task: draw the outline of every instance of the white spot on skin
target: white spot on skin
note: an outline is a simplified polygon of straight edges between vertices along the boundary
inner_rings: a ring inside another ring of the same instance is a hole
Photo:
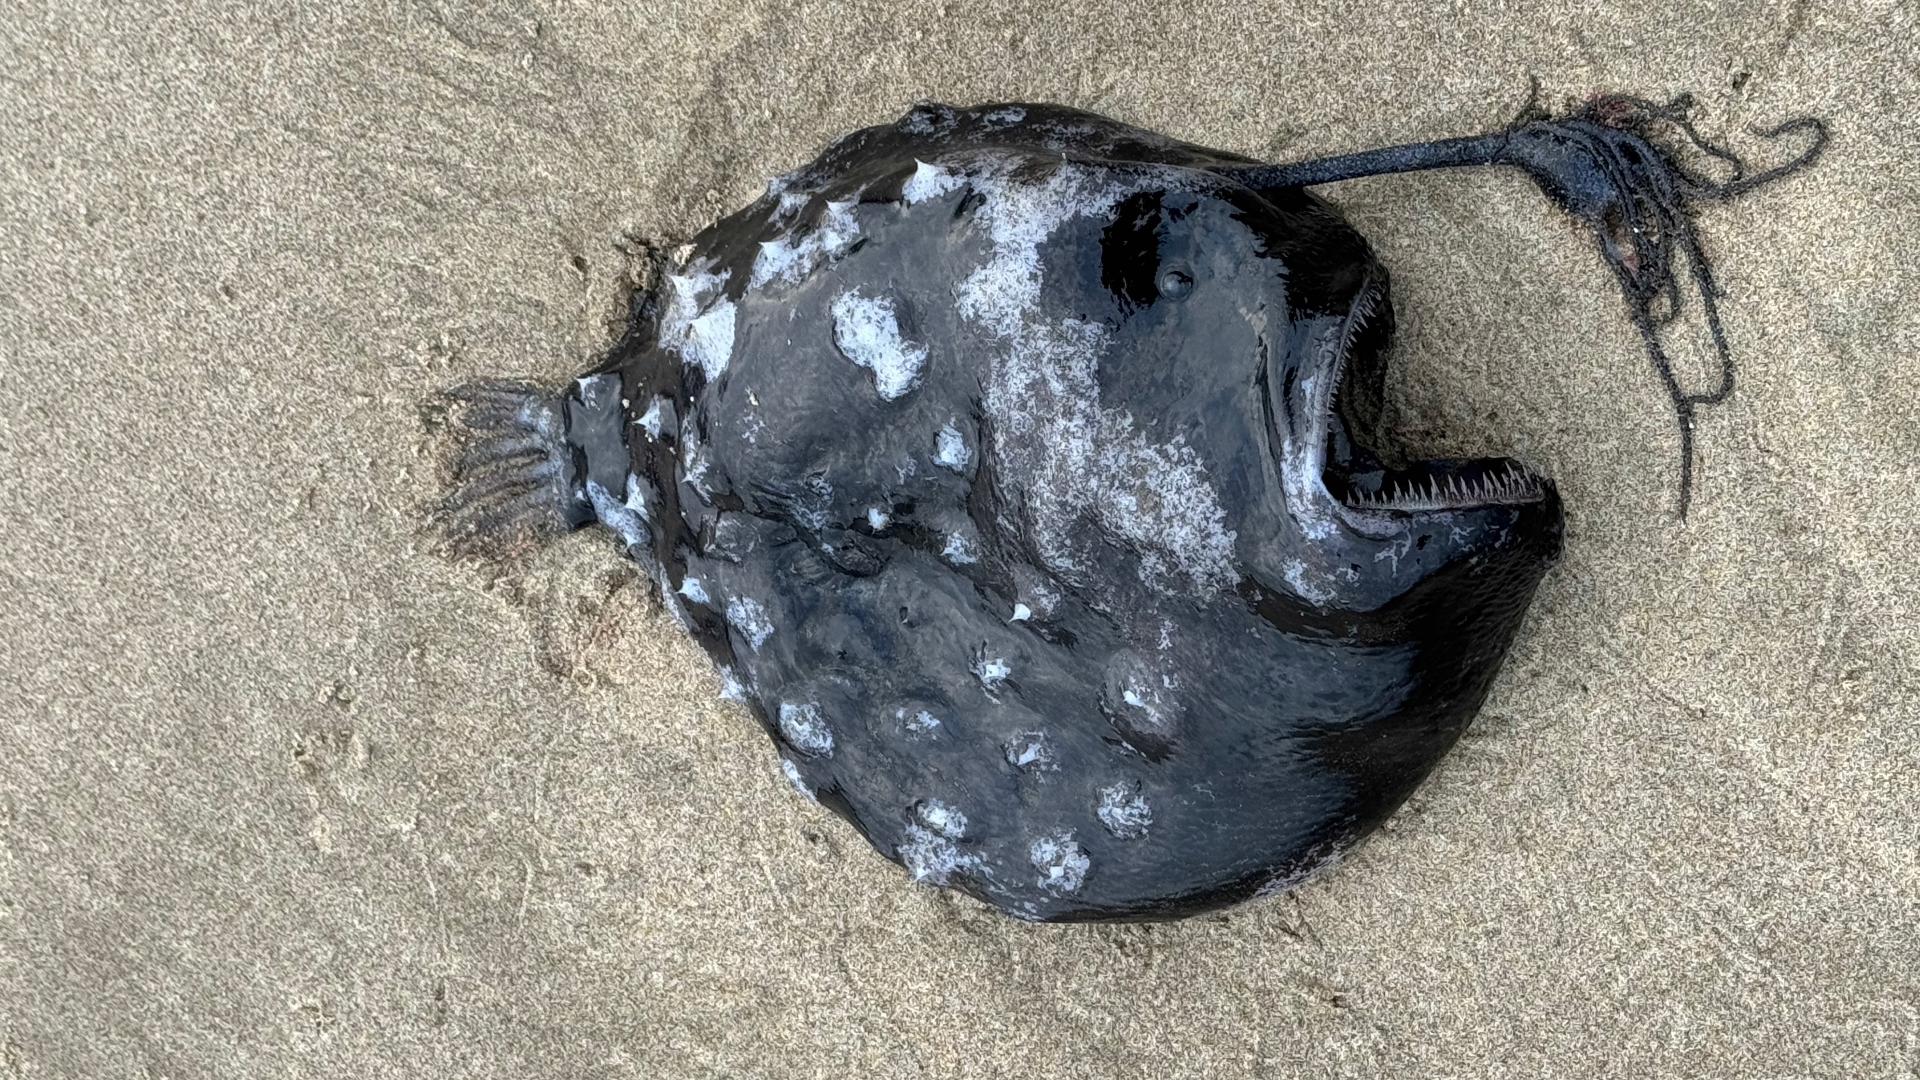
[[[695,433],[695,427],[692,423],[682,424],[680,455],[682,478],[699,495],[703,502],[710,502],[713,494],[707,476],[711,463],[705,448]]]
[[[751,598],[736,597],[728,601],[726,612],[727,621],[747,642],[753,651],[758,652],[774,631],[763,604]]]
[[[1333,592],[1322,585],[1323,577],[1314,573],[1303,560],[1295,559],[1289,561],[1283,572],[1284,579],[1297,596],[1311,604],[1322,607],[1332,598]]]
[[[885,529],[891,519],[890,515],[886,510],[878,506],[867,508],[866,517],[870,528],[876,532]]]
[[[1029,620],[1032,615],[1032,609],[1023,603],[1015,603],[1010,622],[1020,622]]]
[[[971,452],[962,435],[953,424],[949,423],[941,428],[936,437],[936,446],[935,463],[956,473],[963,473],[971,460]]]
[[[1029,847],[1030,862],[1040,874],[1037,884],[1055,894],[1075,893],[1082,887],[1090,865],[1090,857],[1084,848],[1078,844],[1070,830],[1062,830],[1036,840]]]
[[[1143,714],[1139,719],[1144,720],[1148,726],[1158,729],[1164,729],[1170,726],[1170,709],[1159,689],[1149,686],[1142,687],[1130,686],[1123,690],[1122,698],[1125,703]]]
[[[728,365],[734,340],[736,311],[733,303],[725,298],[722,290],[729,277],[728,273],[714,274],[698,271],[685,274],[668,276],[666,309],[662,318],[658,341],[661,346],[677,353],[686,364],[701,367],[709,380],[718,378]]]
[[[1098,817],[1109,832],[1119,839],[1136,839],[1145,836],[1152,821],[1151,808],[1146,798],[1141,794],[1138,782],[1127,781],[1102,788],[1096,812]]]
[[[906,840],[896,847],[896,854],[915,881],[936,885],[945,885],[953,873],[970,869],[978,864],[975,856],[962,854],[953,840],[918,824],[909,824],[905,830]]]
[[[815,757],[831,757],[834,749],[833,733],[820,714],[817,705],[810,703],[803,704],[781,703],[778,713],[778,727],[784,739],[803,754]]]
[[[817,801],[816,793],[806,782],[795,763],[791,759],[781,758],[781,771],[789,783],[802,795],[811,801]]]
[[[1108,682],[1104,692],[1105,706],[1115,711],[1114,721],[1126,732],[1153,738],[1170,737],[1177,729],[1183,710],[1179,701],[1171,692],[1175,687],[1174,681],[1161,667],[1159,654],[1141,654],[1130,652],[1115,655],[1109,665]]]
[[[1039,618],[1046,619],[1053,616],[1063,598],[1060,592],[1030,568],[1022,567],[1016,570],[1016,579],[1021,587],[1021,594],[1026,606]]]
[[[748,700],[748,691],[732,667],[720,667],[719,672],[721,683],[720,695],[723,700],[745,704]]]
[[[928,347],[905,339],[901,332],[893,302],[889,297],[871,298],[850,290],[838,296],[831,305],[835,344],[847,359],[873,373],[877,393],[884,400],[896,400],[917,386],[928,357]]]
[[[661,437],[663,421],[662,408],[662,398],[656,397],[650,404],[648,410],[634,422],[647,433],[649,437],[656,440]]]
[[[683,631],[692,631],[692,624],[684,609],[678,600],[663,569],[656,578],[663,609]]]
[[[956,808],[936,799],[926,799],[914,804],[914,814],[920,824],[938,835],[955,840],[963,838],[968,824],[966,815]]]
[[[957,118],[950,107],[933,103],[925,103],[917,106],[898,122],[901,130],[914,134],[931,134],[953,128]]]
[[[1003,752],[1008,763],[1024,771],[1033,772],[1053,771],[1056,767],[1053,752],[1043,732],[1029,731],[1017,735],[1003,746]]]
[[[788,193],[803,175],[805,169],[797,169],[774,177],[767,182],[764,194],[769,197],[778,197]]]
[[[1004,658],[988,658],[984,656],[975,660],[969,669],[988,691],[998,691],[1013,671]]]
[[[759,288],[777,280],[792,283],[805,278],[824,262],[844,254],[859,238],[859,228],[853,212],[858,200],[828,201],[820,222],[797,239],[792,234],[780,239],[762,242],[749,281],[750,288]]]
[[[960,284],[956,301],[960,314],[1002,339],[1004,352],[995,359],[984,401],[989,415],[1006,437],[998,443],[1006,474],[1026,477],[1024,500],[1033,525],[1032,540],[1047,568],[1070,577],[1090,569],[1114,537],[1141,554],[1141,575],[1160,592],[1230,589],[1240,578],[1234,559],[1234,536],[1200,455],[1180,436],[1158,442],[1140,429],[1130,414],[1101,406],[1098,367],[1109,340],[1106,327],[1073,319],[1047,321],[1038,314],[1043,274],[1038,247],[1062,224],[1076,217],[1104,215],[1133,188],[1097,170],[1062,163],[1046,181],[1020,181],[1004,175],[975,176],[971,182],[985,198],[979,216],[986,222],[994,244],[993,256]],[[1084,528],[1090,516],[1099,528]]]
[[[693,577],[685,577],[678,592],[692,602],[706,606],[711,606],[711,600],[700,579]]]
[[[941,721],[927,710],[918,710],[909,714],[905,708],[896,709],[896,718],[900,720],[904,728],[909,734],[919,736],[929,736],[941,727]]]
[[[993,110],[984,114],[982,118],[986,123],[996,126],[1004,126],[1016,124],[1025,119],[1027,114],[1025,109],[1017,106],[1012,106]]]
[[[805,207],[812,197],[810,193],[803,191],[782,191],[778,197],[778,205],[775,216],[779,219],[784,220],[792,217]]]
[[[590,411],[598,411],[606,407],[602,394],[610,395],[618,390],[621,381],[617,375],[603,374],[592,376],[582,376],[575,379],[577,393],[584,408]],[[626,401],[622,399],[622,408],[626,408]]]
[[[912,205],[940,197],[966,184],[965,177],[959,172],[916,159],[916,171],[905,183],[902,189],[902,199],[905,204]]]
[[[944,558],[955,565],[967,565],[977,562],[977,556],[972,539],[964,534],[956,534],[949,535],[942,553]]]
[[[722,513],[714,527],[712,539],[706,544],[705,555],[738,564],[745,555],[757,549],[758,539],[744,514]]]
[[[809,528],[818,531],[826,529],[832,520],[832,498],[834,490],[831,483],[825,475],[816,474],[808,477],[802,482],[806,495],[794,503],[793,510],[795,519]]]
[[[627,487],[627,497],[624,502],[617,500],[597,481],[588,480],[585,489],[598,521],[618,535],[629,550],[646,548],[651,537],[646,524],[648,516],[645,499],[645,489],[638,479],[629,475]]]

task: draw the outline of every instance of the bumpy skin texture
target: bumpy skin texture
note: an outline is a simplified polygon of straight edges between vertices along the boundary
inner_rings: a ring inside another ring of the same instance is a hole
[[[1549,484],[1528,501],[1435,513],[1357,513],[1329,493],[1327,476],[1390,476],[1367,449],[1390,319],[1383,273],[1363,240],[1329,206],[1300,189],[1253,191],[1214,169],[1247,161],[1055,106],[929,107],[847,137],[694,240],[689,258],[638,311],[630,336],[569,395],[569,436],[590,503],[658,579],[664,597],[772,733],[789,776],[923,881],[957,887],[1023,919],[1171,918],[1294,884],[1348,850],[1398,806],[1451,746],[1481,704],[1537,583],[1558,552],[1561,511]]]

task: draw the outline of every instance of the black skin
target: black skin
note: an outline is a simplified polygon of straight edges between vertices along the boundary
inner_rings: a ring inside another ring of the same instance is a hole
[[[1781,170],[1707,187],[1647,141],[1649,126],[1677,116],[1631,99],[1608,99],[1560,122],[1526,117],[1502,133],[1279,167],[1178,142],[1101,117],[1055,106],[918,107],[897,122],[849,134],[767,196],[695,237],[685,271],[726,276],[724,285],[666,284],[638,299],[626,338],[564,395],[497,381],[454,390],[477,434],[449,508],[464,539],[601,522],[617,531],[714,662],[737,679],[799,781],[891,858],[1025,920],[1171,919],[1293,885],[1362,841],[1421,783],[1473,718],[1562,539],[1554,486],[1508,461],[1401,462],[1385,450],[1378,419],[1392,319],[1385,274],[1363,238],[1305,186],[1353,176],[1447,165],[1517,164],[1595,231],[1690,429],[1692,403],[1672,382],[1657,344],[1658,297],[1680,298],[1671,252],[1689,256],[1717,338],[1711,278],[1690,226],[1688,198],[1730,195]],[[1021,310],[1027,326],[1098,328],[1092,384],[1009,383],[1016,341],[1055,340],[993,328],[963,301],[969,276],[995,258],[995,215],[1061,176],[1080,184],[1081,212],[1049,219],[1036,249],[1041,288]],[[1184,446],[1231,535],[1224,566],[1190,572],[1184,517],[1152,516],[1154,455],[1106,466],[1056,447],[1091,402],[1126,424],[1099,429],[1094,448]],[[918,381],[892,398],[836,344],[834,305],[850,294],[888,299],[904,337],[928,349]],[[763,244],[825,236],[855,226],[805,273],[750,286]],[[686,346],[685,317],[730,306],[735,320],[725,368],[711,379]],[[951,422],[969,451],[960,469],[935,465],[935,432]],[[956,180],[931,197],[903,198],[925,161]],[[1425,504],[1378,502],[1410,488],[1431,493]],[[1098,811],[1148,803],[1151,822]],[[970,541],[969,561],[950,555],[954,534]]]

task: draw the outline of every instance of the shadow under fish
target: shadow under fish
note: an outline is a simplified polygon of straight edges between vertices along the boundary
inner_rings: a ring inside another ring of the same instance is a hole
[[[457,550],[496,551],[590,524],[608,529],[657,583],[663,604],[715,660],[726,691],[759,714],[794,785],[839,813],[919,881],[958,888],[1024,920],[1175,918],[1291,887],[1348,852],[1412,793],[1479,709],[1540,579],[1559,554],[1563,518],[1553,483],[1513,459],[1399,461],[1379,431],[1392,316],[1386,272],[1361,236],[1308,188],[1353,177],[1443,167],[1517,165],[1593,233],[1673,401],[1682,439],[1681,513],[1691,489],[1693,411],[1732,392],[1733,369],[1693,211],[1807,165],[1826,141],[1818,120],[1797,119],[1766,134],[1805,133],[1811,144],[1788,164],[1757,172],[1690,126],[1687,104],[1604,96],[1559,119],[1527,114],[1502,131],[1291,164],[1259,163],[1056,105],[918,106],[894,123],[855,131],[703,233],[637,298],[624,339],[567,389],[488,379],[451,389],[464,437],[443,522]],[[1697,295],[1723,366],[1718,386],[1687,393],[1665,360],[1660,329]],[[1656,138],[1674,134],[1725,178],[1694,172]]]

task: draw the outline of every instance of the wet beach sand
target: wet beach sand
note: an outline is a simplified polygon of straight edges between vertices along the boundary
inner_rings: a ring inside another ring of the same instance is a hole
[[[1048,15],[1002,3],[686,4],[67,5],[26,2],[0,13],[0,651],[0,1077],[1554,1077],[1913,1077],[1920,1050],[1920,529],[1920,256],[1920,17],[1912,3],[1545,4],[1530,9],[1164,2]],[[914,101],[1056,100],[1241,153],[1287,159],[1493,129],[1522,107],[1532,77],[1553,105],[1600,90],[1697,94],[1705,133],[1765,156],[1748,127],[1811,112],[1831,121],[1835,141],[1816,169],[1703,215],[1743,381],[1731,403],[1703,414],[1693,516],[1676,521],[1673,420],[1604,264],[1524,177],[1482,170],[1361,180],[1328,189],[1393,270],[1400,326],[1391,422],[1434,452],[1518,454],[1554,474],[1568,505],[1568,545],[1471,734],[1388,826],[1339,870],[1285,897],[1216,917],[1158,926],[1032,927],[908,881],[838,820],[792,793],[764,736],[597,534],[572,535],[504,580],[435,557],[420,530],[436,471],[420,403],[441,386],[483,373],[565,378],[611,341],[644,244],[682,240],[847,129],[892,118]]]

